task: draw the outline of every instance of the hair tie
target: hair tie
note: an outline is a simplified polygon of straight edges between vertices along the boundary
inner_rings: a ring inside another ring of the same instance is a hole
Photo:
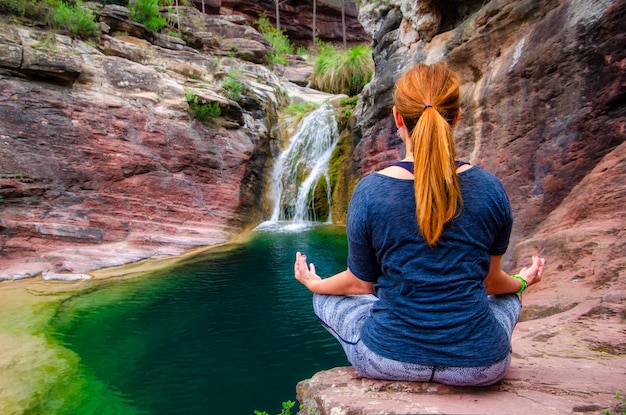
[[[425,105],[424,107],[424,111],[428,108],[433,108],[433,106],[431,105]]]

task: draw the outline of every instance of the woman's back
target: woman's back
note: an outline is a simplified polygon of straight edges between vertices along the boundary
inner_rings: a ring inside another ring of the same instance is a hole
[[[348,266],[359,278],[377,283],[376,290],[380,300],[362,329],[363,340],[372,350],[388,358],[422,364],[453,365],[488,365],[502,359],[509,351],[507,335],[494,324],[493,317],[489,312],[483,280],[488,271],[490,255],[502,255],[506,250],[512,221],[509,203],[502,185],[495,177],[481,169],[474,167],[458,175],[464,204],[460,214],[444,228],[442,236],[435,246],[431,247],[420,234],[415,217],[415,201],[412,181],[376,174],[362,180],[354,193],[348,216],[347,232],[350,246]]]

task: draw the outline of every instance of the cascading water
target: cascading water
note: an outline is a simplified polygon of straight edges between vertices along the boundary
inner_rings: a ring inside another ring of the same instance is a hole
[[[325,104],[303,118],[289,144],[276,161],[273,169],[271,186],[274,208],[270,221],[265,223],[260,226],[265,227],[281,222],[288,222],[296,227],[301,226],[316,220],[313,207],[315,189],[320,185],[320,181],[324,179],[328,209],[328,217],[327,222],[331,223],[331,193],[329,171],[329,164],[332,153],[337,144],[339,134],[333,107],[329,104]]]

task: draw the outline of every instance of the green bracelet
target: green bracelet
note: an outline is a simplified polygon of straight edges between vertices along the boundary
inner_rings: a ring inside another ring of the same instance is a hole
[[[521,294],[527,287],[527,283],[520,275],[514,274],[510,276],[521,281],[522,285],[519,291],[516,292],[516,294]]]

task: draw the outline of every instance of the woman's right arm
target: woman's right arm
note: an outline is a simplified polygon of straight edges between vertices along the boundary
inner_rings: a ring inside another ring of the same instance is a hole
[[[521,289],[522,283],[519,279],[513,278],[501,269],[502,255],[499,256],[491,256],[489,272],[484,281],[485,286],[488,294],[499,294],[516,293]],[[541,280],[545,263],[545,259],[538,256],[533,256],[531,265],[520,270],[519,274],[524,280],[528,286],[536,283]]]
[[[374,283],[364,281],[355,276],[349,268],[328,278],[323,279],[317,275],[314,264],[307,264],[307,260],[306,255],[296,252],[296,260],[294,264],[294,272],[295,278],[308,288],[311,291],[318,294],[337,295],[351,295],[374,294]]]

